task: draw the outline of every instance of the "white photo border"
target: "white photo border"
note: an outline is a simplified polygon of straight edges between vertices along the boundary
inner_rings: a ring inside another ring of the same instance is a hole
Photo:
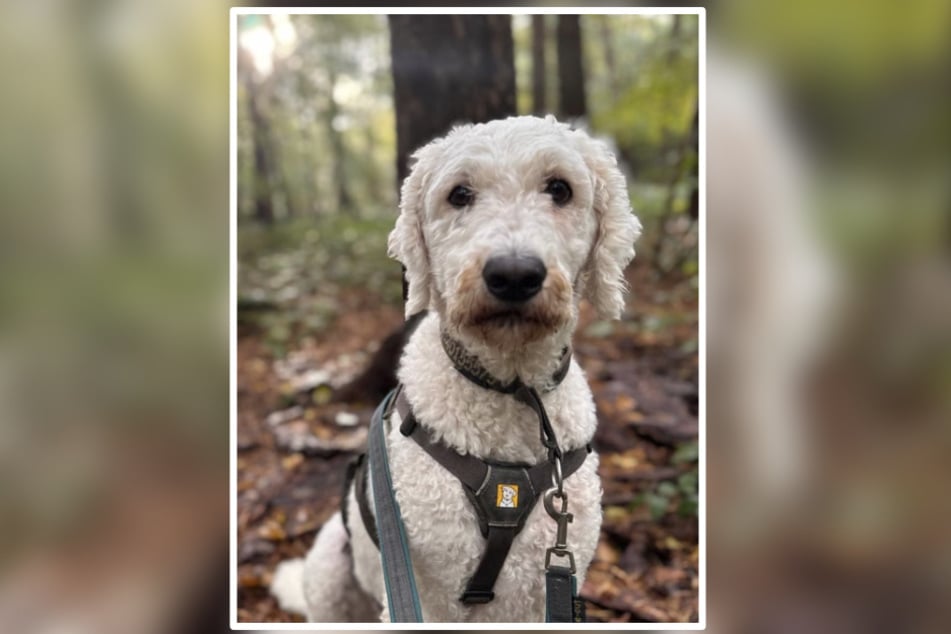
[[[229,533],[229,619],[232,630],[345,631],[410,630],[675,630],[706,630],[706,328],[706,10],[702,7],[375,7],[332,7],[310,8],[284,7],[231,7],[229,19],[229,340],[229,431],[230,528]],[[322,15],[359,14],[406,15],[429,14],[490,15],[580,14],[613,15],[698,15],[698,157],[699,231],[698,352],[699,356],[698,397],[698,531],[698,621],[687,623],[373,623],[258,623],[237,621],[237,272],[237,16],[273,14]]]

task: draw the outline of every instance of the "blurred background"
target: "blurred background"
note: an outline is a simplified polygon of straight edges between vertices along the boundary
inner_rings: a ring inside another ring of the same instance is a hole
[[[306,554],[317,531],[339,507],[346,464],[365,447],[366,430],[376,404],[394,384],[400,341],[404,339],[400,265],[386,257],[386,240],[396,217],[398,187],[408,171],[408,155],[460,122],[480,122],[520,114],[553,114],[609,141],[628,176],[632,201],[646,228],[637,263],[626,272],[632,291],[620,322],[599,321],[585,304],[573,353],[589,376],[601,420],[594,446],[600,453],[606,517],[596,558],[582,590],[591,621],[697,621],[698,617],[698,156],[698,15],[507,15],[483,16],[290,15],[277,13],[238,15],[238,461],[238,620],[263,623],[295,618],[279,609],[266,590],[277,562]]]
[[[696,229],[697,21],[696,15],[556,17],[400,18],[390,27],[385,15],[320,16],[276,14],[238,17],[238,205],[241,318],[261,323],[269,343],[279,347],[292,335],[295,325],[320,329],[334,312],[336,286],[358,286],[381,293],[384,303],[399,305],[398,267],[386,257],[385,238],[392,226],[408,154],[459,123],[523,114],[553,114],[586,127],[611,141],[636,187],[631,188],[635,208],[649,228],[640,250],[666,271],[683,268],[695,277],[697,269]],[[676,221],[679,231],[667,230]],[[281,253],[288,257],[261,257]]]
[[[716,632],[933,632],[946,630],[951,573],[951,500],[946,491],[951,469],[951,289],[949,285],[949,93],[951,5],[943,1],[794,3],[731,0],[709,7],[708,114],[708,220],[708,625]],[[0,519],[0,622],[4,631],[190,631],[224,630],[227,623],[227,441],[228,13],[225,4],[173,2],[6,3],[0,23],[0,111],[5,128],[0,153]]]

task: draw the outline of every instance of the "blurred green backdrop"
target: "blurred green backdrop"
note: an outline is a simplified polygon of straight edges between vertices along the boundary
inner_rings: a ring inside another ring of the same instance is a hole
[[[0,547],[0,624],[8,631],[126,631],[130,623],[176,633],[195,602],[224,604],[229,590],[223,578],[209,596],[194,591],[209,571],[228,567],[216,555],[225,540],[227,457],[228,12],[225,3],[129,1],[82,3],[6,3],[0,11],[0,112],[4,133],[0,156],[0,506],[4,538]],[[804,423],[813,435],[807,449],[817,481],[802,491],[751,501],[747,487],[761,472],[739,479],[713,478],[710,494],[710,598],[710,631],[803,631],[943,631],[949,621],[948,509],[951,330],[949,251],[951,244],[950,125],[951,5],[943,0],[781,3],[734,0],[709,7],[710,43],[740,66],[754,68],[772,96],[771,111],[789,124],[790,141],[804,147],[803,161],[815,190],[806,212],[819,223],[818,239],[844,276],[828,334],[818,353],[832,370],[809,375],[838,398]],[[742,181],[746,171],[731,160],[729,141],[710,145],[708,160]],[[710,443],[710,465],[732,464],[742,452],[737,443]],[[763,504],[787,513],[765,524],[748,517]],[[711,442],[731,423],[729,415],[709,416]],[[724,90],[713,77],[709,94]]]

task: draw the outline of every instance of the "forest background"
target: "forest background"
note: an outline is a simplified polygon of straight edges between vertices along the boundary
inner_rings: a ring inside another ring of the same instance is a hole
[[[699,21],[697,15],[522,15],[468,16],[294,15],[277,14],[238,17],[238,361],[239,619],[256,623],[285,619],[265,589],[277,560],[303,554],[327,516],[337,509],[345,462],[362,446],[370,412],[383,393],[373,372],[391,375],[397,357],[371,362],[402,322],[400,266],[386,257],[386,238],[396,218],[398,184],[406,175],[408,154],[457,123],[483,121],[519,114],[554,114],[610,142],[629,181],[632,204],[645,226],[636,264],[626,273],[633,290],[620,323],[597,321],[586,307],[574,353],[591,378],[602,423],[596,443],[601,453],[607,519],[598,556],[583,591],[594,621],[696,621],[698,617],[698,220]]]

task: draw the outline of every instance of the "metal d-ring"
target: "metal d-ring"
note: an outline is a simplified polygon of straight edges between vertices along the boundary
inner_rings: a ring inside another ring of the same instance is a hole
[[[554,456],[552,461],[553,465],[552,478],[552,485],[557,490],[560,495],[563,494],[563,477],[562,462],[560,457]]]

